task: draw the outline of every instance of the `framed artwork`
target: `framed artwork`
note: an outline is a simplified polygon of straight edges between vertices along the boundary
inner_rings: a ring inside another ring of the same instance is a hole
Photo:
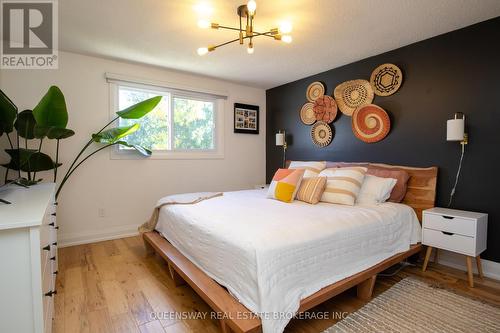
[[[259,134],[259,106],[250,105],[238,103],[234,103],[234,133]]]

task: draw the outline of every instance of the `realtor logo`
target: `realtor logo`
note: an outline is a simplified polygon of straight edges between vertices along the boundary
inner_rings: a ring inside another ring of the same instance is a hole
[[[2,38],[0,67],[3,69],[58,69],[58,57],[57,50],[58,46],[57,23],[57,0],[33,0],[29,1],[9,0],[0,0],[1,6],[1,34]]]

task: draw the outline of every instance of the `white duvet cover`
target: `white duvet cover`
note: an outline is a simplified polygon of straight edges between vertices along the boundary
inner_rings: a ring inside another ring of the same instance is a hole
[[[333,283],[364,270],[393,255],[409,249],[410,244],[420,242],[421,232],[420,225],[412,208],[403,204],[387,203],[376,205],[348,206],[325,203],[314,205],[296,201],[290,204],[266,198],[266,190],[250,190],[246,191],[225,192],[223,196],[204,201],[194,205],[175,205],[162,207],[156,229],[182,253],[208,275],[225,287],[246,307],[261,316],[264,333],[282,332],[299,307],[300,300]]]

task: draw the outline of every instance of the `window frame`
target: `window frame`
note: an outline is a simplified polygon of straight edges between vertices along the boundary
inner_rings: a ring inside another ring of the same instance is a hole
[[[169,124],[171,133],[169,145],[173,149],[167,150],[153,150],[151,155],[148,159],[224,159],[224,119],[225,99],[217,96],[201,92],[185,91],[177,89],[154,85],[124,81],[114,81],[109,83],[109,114],[110,120],[114,119],[119,106],[119,91],[120,87],[147,90],[160,93],[169,94],[170,104],[170,120]],[[174,136],[173,109],[174,97],[186,98],[208,102],[213,102],[214,106],[214,131],[213,135],[214,145],[214,149],[174,149]],[[122,149],[115,145],[110,151],[110,159],[143,159],[145,157],[134,150]],[[119,123],[119,119],[112,124],[118,127]]]

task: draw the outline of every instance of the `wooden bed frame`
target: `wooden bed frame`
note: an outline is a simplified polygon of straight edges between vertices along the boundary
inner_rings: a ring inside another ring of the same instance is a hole
[[[215,311],[223,315],[220,321],[222,332],[254,333],[261,332],[261,320],[243,305],[236,300],[227,290],[212,279],[183,255],[156,231],[144,233],[143,237],[147,252],[151,254],[157,253],[167,261],[170,274],[176,286],[188,283],[202,299]],[[368,301],[371,297],[377,274],[393,265],[398,263],[415,254],[419,253],[421,249],[421,244],[416,244],[411,246],[409,250],[395,255],[363,271],[328,286],[301,300],[298,313],[306,311],[357,285],[357,297]],[[437,167],[419,168],[378,164],[369,164],[374,166],[399,170],[405,170],[410,176],[408,183],[408,189],[403,202],[414,209],[420,221],[424,209],[434,207],[436,191]],[[327,167],[333,167],[341,165],[341,163],[328,162]]]

